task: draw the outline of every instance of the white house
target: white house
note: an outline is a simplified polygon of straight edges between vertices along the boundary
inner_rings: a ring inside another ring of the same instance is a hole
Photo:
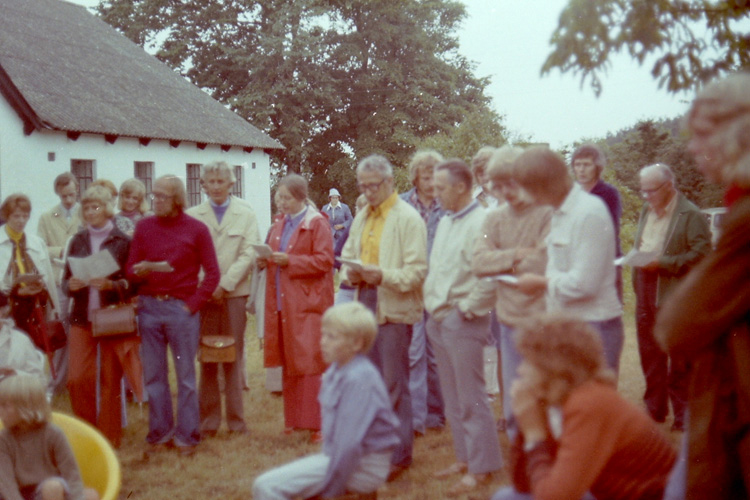
[[[53,191],[53,180],[62,171],[72,171],[83,188],[96,178],[106,178],[119,185],[128,178],[137,177],[150,189],[153,179],[166,174],[174,174],[185,180],[191,204],[200,203],[199,166],[214,160],[223,160],[234,166],[238,180],[234,193],[248,201],[256,211],[262,232],[269,228],[271,212],[269,150],[283,148],[280,144],[225,107],[82,7],[59,0],[0,0],[0,155],[0,199],[17,192],[27,193],[32,203],[31,219],[27,230],[35,233],[38,216],[59,202]]]

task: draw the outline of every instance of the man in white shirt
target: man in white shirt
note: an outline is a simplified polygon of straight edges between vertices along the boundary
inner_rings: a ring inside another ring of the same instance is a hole
[[[598,330],[601,335],[608,365],[617,373],[624,337],[621,306],[616,289],[614,226],[608,209],[600,198],[585,192],[570,176],[565,162],[561,156],[545,147],[532,147],[525,152],[514,162],[514,178],[538,204],[552,206],[553,210],[547,242],[548,260],[545,275],[528,273],[519,277],[519,291],[533,293],[545,288],[548,311],[562,311],[579,316]]]

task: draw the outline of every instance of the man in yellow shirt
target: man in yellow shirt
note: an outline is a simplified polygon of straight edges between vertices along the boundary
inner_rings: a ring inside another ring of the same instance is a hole
[[[358,300],[374,310],[379,326],[378,335],[368,355],[383,376],[400,423],[399,434],[402,443],[393,453],[390,481],[411,464],[412,458],[413,430],[411,400],[408,387],[409,375],[409,348],[413,325],[423,318],[422,286],[427,270],[426,227],[419,213],[407,203],[399,198],[394,185],[393,168],[386,158],[378,155],[371,155],[360,162],[357,168],[358,189],[367,197],[368,206],[357,214],[350,229],[350,235],[342,252],[342,259],[362,261],[361,271],[345,265],[342,269],[349,281],[358,288]]]

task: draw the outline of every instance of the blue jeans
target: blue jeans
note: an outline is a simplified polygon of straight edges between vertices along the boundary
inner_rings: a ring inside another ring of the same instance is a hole
[[[510,439],[513,440],[517,431],[513,414],[511,400],[511,386],[518,376],[518,369],[523,359],[517,348],[516,341],[516,336],[517,330],[509,325],[503,323],[499,323],[500,335],[500,343],[499,348],[501,356],[503,395],[503,416],[506,421],[506,427]]]
[[[445,425],[444,403],[441,392],[434,350],[427,335],[425,326],[429,316],[426,312],[421,321],[414,325],[411,342],[409,348],[409,389],[412,401],[413,421],[414,430],[421,433],[425,432],[426,428],[438,428]]]
[[[138,303],[138,317],[142,343],[141,349],[146,391],[149,399],[149,432],[145,440],[152,444],[166,443],[173,439],[176,446],[194,446],[200,441],[200,426],[198,395],[196,388],[196,377],[195,362],[199,339],[200,318],[199,313],[191,314],[185,310],[185,303],[178,299],[161,300],[148,296],[140,296]],[[172,401],[168,375],[167,348],[168,344],[172,352],[176,374],[178,395],[177,404],[177,425],[174,424]]]
[[[621,316],[607,320],[590,322],[588,323],[599,332],[603,345],[604,353],[607,364],[615,373],[616,376],[619,375],[619,364],[624,342],[624,330]]]

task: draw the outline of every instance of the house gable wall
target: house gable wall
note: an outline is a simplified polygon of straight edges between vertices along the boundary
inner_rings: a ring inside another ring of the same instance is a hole
[[[69,139],[65,132],[43,130],[34,132],[27,137],[23,132],[23,122],[5,99],[0,96],[0,198],[3,199],[12,193],[21,192],[28,195],[32,204],[32,211],[27,230],[35,234],[39,216],[57,204],[59,200],[52,190],[55,176],[71,169],[71,159],[94,160],[94,178],[109,179],[118,186],[125,180],[134,177],[134,161],[154,162],[154,179],[167,174],[175,175],[185,181],[187,163],[203,164],[217,160],[224,160],[229,165],[243,165],[243,199],[247,200],[257,214],[262,236],[268,230],[271,215],[270,182],[271,177],[269,156],[261,150],[255,149],[248,153],[235,146],[225,153],[218,145],[208,145],[201,151],[194,142],[182,142],[175,149],[166,140],[153,140],[145,147],[136,138],[118,138],[113,144],[109,144],[103,135],[83,134],[76,140]],[[48,159],[48,153],[54,153],[54,162]]]

